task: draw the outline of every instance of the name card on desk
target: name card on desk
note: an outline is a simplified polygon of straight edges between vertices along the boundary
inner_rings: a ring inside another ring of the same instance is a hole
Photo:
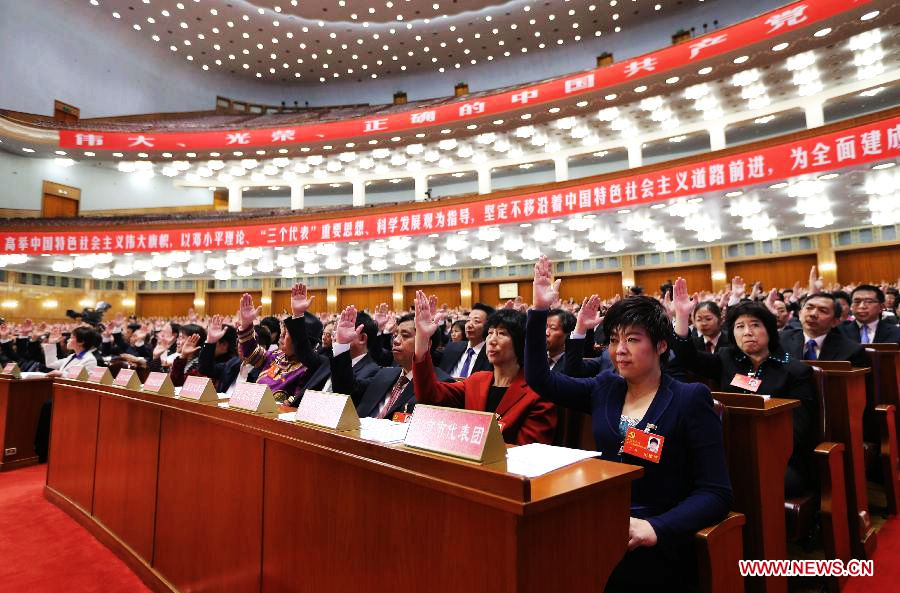
[[[133,390],[140,390],[140,382],[135,370],[133,369],[123,369],[125,368],[119,370],[113,382],[113,385]]]
[[[183,399],[200,402],[218,402],[218,396],[214,387],[210,379],[206,377],[196,376],[187,376],[178,396]]]
[[[142,391],[154,393],[163,396],[174,396],[174,386],[168,374],[160,372],[151,372],[143,384]]]
[[[277,412],[277,405],[273,395],[268,385],[264,384],[250,383],[240,383],[236,385],[228,403],[229,408],[234,408],[245,411],[262,414],[273,414]]]
[[[90,382],[106,385],[110,385],[113,383],[113,379],[108,367],[96,367],[89,372],[87,380]]]
[[[14,362],[10,362],[5,365],[2,370],[2,374],[10,375],[17,379],[21,377],[21,372],[19,366]]]
[[[766,405],[765,403],[770,397],[769,395],[751,394],[727,392],[712,392],[713,398],[726,406],[733,407],[757,409],[765,409]]]
[[[404,442],[406,446],[460,458],[479,463],[491,463],[505,459],[506,448],[494,413],[418,404],[412,416],[406,438]]]
[[[360,421],[350,396],[346,395],[317,391],[307,390],[299,404],[295,415],[296,421],[323,427],[339,431],[355,430],[360,428]]]
[[[75,366],[66,369],[63,371],[62,376],[67,379],[85,381],[87,378],[87,373],[86,369],[82,366]]]

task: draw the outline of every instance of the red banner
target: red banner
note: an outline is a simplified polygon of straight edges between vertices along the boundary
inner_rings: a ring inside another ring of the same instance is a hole
[[[463,205],[426,207],[414,212],[343,216],[329,221],[206,227],[167,228],[113,231],[0,232],[0,253],[59,254],[102,252],[139,252],[220,249],[247,247],[281,246],[378,239],[401,235],[414,235],[530,221],[641,205],[715,191],[721,191],[900,157],[900,116],[833,133],[702,162],[641,174],[533,193],[470,202]]]
[[[429,108],[323,123],[274,128],[255,128],[201,132],[113,132],[78,130],[59,130],[60,148],[119,151],[240,149],[246,147],[281,146],[355,138],[471,120],[596,92],[605,88],[697,63],[762,42],[770,42],[785,34],[868,4],[874,0],[809,0],[801,1],[692,40],[609,66],[506,92]]]

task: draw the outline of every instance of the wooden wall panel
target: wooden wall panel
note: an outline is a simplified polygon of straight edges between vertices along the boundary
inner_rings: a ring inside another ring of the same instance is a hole
[[[241,296],[244,292],[206,292],[205,299],[206,304],[205,309],[207,315],[224,315],[230,317],[235,315],[239,307]],[[261,291],[249,291],[257,308],[261,305]]]
[[[595,294],[605,299],[611,298],[616,294],[622,294],[622,276],[620,272],[597,274],[574,276],[562,276],[562,281],[560,287],[560,295],[563,300],[572,298],[580,304],[585,297]]]
[[[896,282],[900,274],[900,245],[889,246],[843,251],[836,252],[837,275],[839,282],[843,284],[858,283],[879,283],[883,281],[889,283]]]
[[[781,289],[791,287],[799,280],[804,287],[808,282],[810,267],[817,264],[817,257],[814,253],[809,255],[792,256],[732,262],[726,262],[726,274],[729,282],[735,276],[742,276],[749,288],[753,283],[758,281],[762,282],[764,290],[774,287]]]
[[[156,500],[156,484],[159,446],[160,411],[150,406],[138,405],[119,398],[104,396],[101,400],[97,444],[96,472],[94,486],[94,516],[132,548],[148,563],[152,561]]]
[[[137,293],[136,298],[135,314],[140,317],[161,317],[166,318],[178,316],[186,316],[189,309],[193,307],[194,293]],[[231,312],[232,316],[237,309],[236,305]]]
[[[290,290],[280,290],[272,292],[271,315],[278,315],[291,312],[290,295]],[[318,314],[327,311],[327,290],[323,289],[308,290],[308,296],[315,297],[310,309],[310,312]]]
[[[418,285],[404,286],[404,297],[403,304],[406,309],[412,309],[414,304],[415,294],[417,290],[422,290],[428,295],[435,295],[438,300],[438,306],[445,304],[452,308],[459,306],[461,302],[460,289],[460,284],[443,284],[441,285]]]
[[[374,311],[374,308],[381,303],[387,303],[391,305],[393,301],[393,291],[391,287],[370,287],[366,288],[338,288],[338,312],[350,305],[354,305],[359,310],[366,310],[370,312]]]
[[[483,282],[477,284],[477,292],[475,289],[476,284],[473,283],[473,304],[479,302],[494,307],[498,306],[505,303],[507,299],[500,299],[499,294],[499,284],[504,283],[512,283],[514,282],[518,284],[518,293],[526,303],[531,303],[532,299],[532,286],[533,284],[531,280],[507,280],[509,281],[491,282]]]
[[[673,282],[679,277],[685,278],[690,292],[705,290],[712,290],[711,267],[707,264],[647,270],[635,270],[635,281],[636,285],[642,286],[645,294],[654,295],[659,294],[661,285],[669,281]]]

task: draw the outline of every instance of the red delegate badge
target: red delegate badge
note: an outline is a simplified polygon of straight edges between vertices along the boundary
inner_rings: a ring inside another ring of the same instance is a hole
[[[657,435],[630,427],[626,433],[623,451],[628,454],[656,463],[659,463],[665,437]]]
[[[759,389],[761,382],[759,378],[749,376],[741,374],[736,374],[733,379],[730,385],[750,391],[754,393]]]

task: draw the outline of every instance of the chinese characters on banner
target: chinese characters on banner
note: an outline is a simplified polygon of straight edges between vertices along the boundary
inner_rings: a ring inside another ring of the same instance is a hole
[[[279,128],[259,128],[202,132],[147,133],[74,130],[59,130],[60,148],[131,151],[158,150],[201,150],[297,144],[345,139],[374,134],[412,130],[418,127],[453,123],[476,117],[496,115],[521,108],[565,99],[705,60],[761,42],[769,42],[774,38],[868,4],[873,0],[806,0],[789,5],[735,25],[697,38],[690,43],[680,44],[592,71],[579,73],[531,86],[461,102],[457,101],[423,109],[336,121]]]
[[[893,158],[900,156],[900,116],[823,135],[755,150],[636,175],[629,175],[545,191],[470,202],[462,205],[433,207],[401,212],[365,215],[347,215],[341,218],[243,226],[171,228],[113,231],[0,232],[0,253],[49,254],[68,254],[94,252],[142,252],[296,245],[384,238],[399,235],[414,235],[536,220],[633,206],[823,172]]]

